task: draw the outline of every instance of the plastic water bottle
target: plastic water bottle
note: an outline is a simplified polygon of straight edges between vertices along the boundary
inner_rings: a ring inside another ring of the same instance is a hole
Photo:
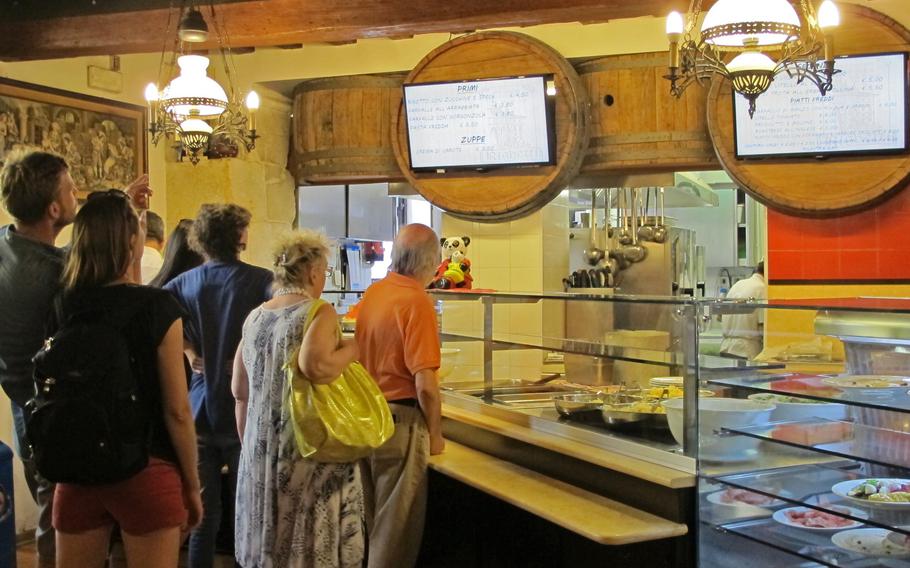
[[[13,466],[14,455],[12,450],[0,441],[0,567],[16,568],[16,541],[14,509]]]

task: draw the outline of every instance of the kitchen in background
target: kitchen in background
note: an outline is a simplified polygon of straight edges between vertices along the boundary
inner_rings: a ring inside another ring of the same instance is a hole
[[[392,241],[399,227],[407,223],[418,222],[438,228],[440,221],[440,211],[417,195],[394,195],[397,184],[384,183],[299,186],[297,192],[297,214],[296,227],[314,229],[325,233],[331,242],[330,266],[333,272],[326,284],[326,291],[344,290],[363,291],[374,281],[384,278],[391,262]],[[338,306],[343,313],[349,305],[357,302],[358,294],[332,295],[339,298]]]

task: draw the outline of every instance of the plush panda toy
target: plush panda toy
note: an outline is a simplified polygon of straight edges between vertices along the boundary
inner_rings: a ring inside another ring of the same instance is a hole
[[[473,278],[470,273],[471,263],[466,256],[466,249],[472,239],[466,236],[444,238],[440,239],[443,259],[437,269],[432,287],[442,289],[472,289]]]

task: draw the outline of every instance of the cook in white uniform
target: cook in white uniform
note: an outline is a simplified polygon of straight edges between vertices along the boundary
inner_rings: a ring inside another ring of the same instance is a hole
[[[752,359],[762,351],[763,345],[763,323],[764,310],[756,309],[747,313],[727,314],[722,317],[722,324],[723,338],[720,349],[720,354],[724,356],[746,359]],[[732,286],[726,298],[737,300],[747,300],[751,299],[762,300],[767,299],[767,286],[764,275],[764,262],[760,261],[751,277],[739,281]]]

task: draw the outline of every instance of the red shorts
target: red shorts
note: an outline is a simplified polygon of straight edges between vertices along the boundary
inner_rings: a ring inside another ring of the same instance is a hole
[[[60,483],[56,485],[53,507],[53,527],[62,533],[77,534],[119,523],[122,531],[131,535],[141,535],[168,528],[180,526],[186,522],[188,514],[184,504],[181,477],[175,464],[151,457],[147,467],[133,477],[121,482],[107,485],[89,486]]]

